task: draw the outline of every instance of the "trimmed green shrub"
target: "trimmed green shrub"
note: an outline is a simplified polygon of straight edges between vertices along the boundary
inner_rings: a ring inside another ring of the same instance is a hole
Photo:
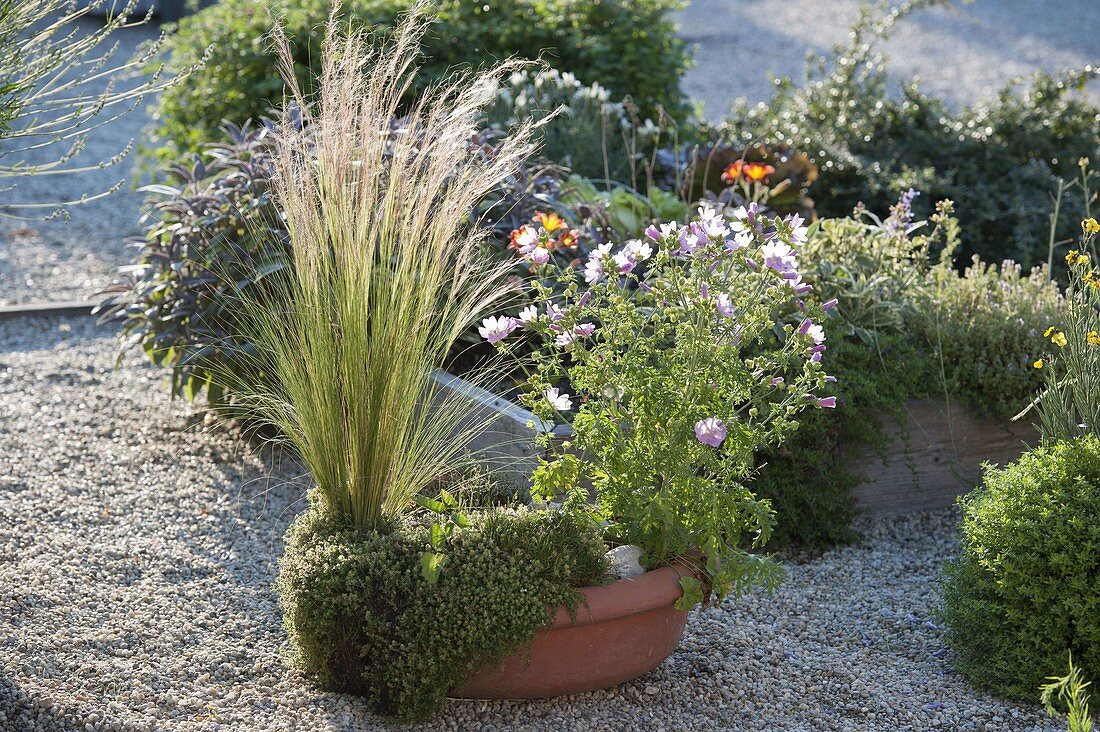
[[[815,186],[817,211],[825,217],[844,216],[860,202],[873,211],[883,211],[904,191],[912,187],[925,193],[915,204],[919,218],[928,217],[938,201],[950,199],[967,224],[960,249],[966,260],[974,253],[993,263],[1009,257],[1029,267],[1046,260],[1051,192],[1060,179],[1074,176],[1080,157],[1100,157],[1100,110],[1077,92],[1100,73],[1095,66],[1057,76],[1040,74],[1022,95],[1016,83],[1003,90],[996,99],[954,111],[944,100],[923,94],[913,83],[895,93],[889,87],[884,57],[874,52],[875,42],[886,38],[895,22],[913,7],[930,4],[927,0],[918,0],[881,18],[872,10],[880,4],[866,4],[848,43],[837,46],[829,60],[811,63],[801,86],[786,78],[778,81],[773,99],[753,107],[739,102],[727,123],[739,132],[741,145],[764,141],[787,144],[810,155],[822,174]],[[1058,232],[1059,239],[1075,235],[1077,222],[1065,211]]]
[[[955,667],[977,684],[1009,696],[1032,700],[1044,678],[1062,672],[1070,653],[1085,678],[1100,678],[1100,447],[1100,439],[1091,435],[1036,450],[1003,469],[987,468],[982,487],[962,499],[961,546],[959,554],[945,569],[941,616],[948,626],[947,640],[955,652]]]
[[[421,575],[421,554],[430,543],[430,526],[422,515],[378,531],[356,531],[324,513],[315,506],[297,518],[289,530],[277,586],[298,667],[315,676],[326,689],[361,694],[375,711],[408,720],[422,718],[441,707],[447,690],[464,682],[475,669],[497,662],[529,641],[550,620],[557,605],[575,608],[579,597],[576,588],[598,583],[606,571],[605,549],[598,526],[574,513],[534,512],[516,508],[468,511],[469,527],[454,531],[441,548],[446,560],[434,585]]]
[[[458,67],[478,67],[510,57],[540,59],[588,84],[599,83],[618,99],[629,95],[643,116],[655,117],[658,106],[679,114],[686,106],[678,81],[691,60],[687,44],[678,37],[669,14],[682,3],[678,0],[497,0],[490,3],[444,0],[431,4],[436,21],[424,39],[422,64],[409,91],[410,97]],[[155,130],[145,155],[162,160],[175,160],[215,137],[223,120],[240,124],[266,115],[270,107],[282,101],[283,87],[268,40],[271,24],[267,4],[247,0],[223,0],[182,20],[168,43],[171,70],[187,68],[197,63],[209,46],[215,47],[208,63],[185,82],[164,92],[154,112]],[[331,5],[327,0],[275,0],[271,4],[295,46],[296,73],[306,90],[318,68],[322,29]],[[388,32],[398,16],[414,4],[409,0],[347,0],[341,10],[354,23]]]

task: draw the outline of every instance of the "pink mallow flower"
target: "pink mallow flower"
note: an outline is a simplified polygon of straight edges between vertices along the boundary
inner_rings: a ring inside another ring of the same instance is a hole
[[[659,227],[652,224],[645,229],[645,233],[646,237],[655,242],[676,232],[679,228],[676,221],[666,223],[662,223]]]
[[[772,269],[782,276],[787,277],[795,275],[789,279],[797,279],[797,260],[790,246],[780,241],[770,241],[761,247],[760,252],[764,266]]]
[[[726,317],[731,318],[735,316],[734,310],[730,296],[726,293],[720,293],[717,298],[715,306],[718,313]]]
[[[638,263],[644,261],[650,257],[652,253],[652,249],[649,244],[639,240],[631,240],[626,243],[620,251],[613,256],[613,260],[617,267],[620,273],[628,273],[632,271]]]
[[[694,427],[695,435],[698,440],[704,444],[714,447],[720,446],[727,436],[726,428],[722,420],[716,417],[710,417],[697,422]]]
[[[724,247],[727,252],[731,253],[748,246],[753,243],[754,238],[751,232],[745,230],[741,230],[734,234],[733,238],[726,240]]]
[[[543,393],[550,406],[559,411],[569,411],[572,407],[572,402],[569,394],[559,392],[559,388],[549,388]]]
[[[815,324],[812,319],[806,318],[800,325],[798,329],[798,334],[810,337],[815,345],[819,345],[825,342],[826,337],[822,326]]]
[[[795,214],[787,221],[792,228],[791,241],[797,245],[805,244],[808,232],[808,227],[802,225],[805,220],[800,216]]]
[[[484,319],[482,324],[478,329],[481,336],[490,343],[494,344],[502,340],[512,333],[520,325],[520,321],[514,318],[503,316],[498,317],[491,317]]]
[[[585,282],[591,285],[599,281],[604,275],[604,268],[600,259],[596,258],[591,258],[585,263],[584,276]]]
[[[709,238],[715,240],[723,238],[729,232],[729,228],[723,216],[715,212],[714,208],[707,206],[700,206],[698,209],[700,226],[704,235]]]
[[[543,265],[547,263],[550,258],[549,250],[539,245],[523,256],[525,259],[535,265]]]

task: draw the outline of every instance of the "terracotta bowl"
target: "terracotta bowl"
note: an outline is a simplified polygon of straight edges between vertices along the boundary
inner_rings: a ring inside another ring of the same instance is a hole
[[[591,691],[618,685],[654,669],[675,650],[683,635],[687,613],[674,609],[674,604],[681,595],[680,576],[691,574],[689,567],[663,567],[631,579],[617,581],[609,585],[582,588],[575,622],[565,607],[559,607],[552,625],[536,634],[529,647],[505,658],[502,665],[477,671],[465,685],[449,694],[455,698],[487,699],[542,698]]]

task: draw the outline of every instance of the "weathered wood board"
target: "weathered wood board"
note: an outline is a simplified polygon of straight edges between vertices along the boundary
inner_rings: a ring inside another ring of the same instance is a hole
[[[855,466],[866,475],[866,481],[856,489],[857,504],[866,513],[873,516],[893,515],[946,507],[953,504],[958,496],[969,491],[980,482],[982,463],[1005,464],[1014,460],[1037,441],[1038,433],[1031,424],[1024,422],[1001,422],[978,416],[964,406],[937,400],[912,400],[905,405],[906,419],[902,426],[892,420],[886,421],[885,430],[891,441],[885,460],[868,448],[854,449],[852,456]]]

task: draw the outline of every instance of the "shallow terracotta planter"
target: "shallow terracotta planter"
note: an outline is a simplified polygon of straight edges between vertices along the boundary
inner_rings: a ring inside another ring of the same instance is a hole
[[[655,668],[675,650],[683,635],[687,613],[674,609],[674,604],[681,595],[680,576],[692,574],[691,568],[672,566],[647,572],[639,577],[581,589],[582,598],[573,621],[565,607],[559,607],[552,626],[537,633],[528,647],[506,658],[501,665],[476,672],[464,686],[451,692],[452,697],[477,699],[540,698],[592,691],[617,685],[637,677]]]

